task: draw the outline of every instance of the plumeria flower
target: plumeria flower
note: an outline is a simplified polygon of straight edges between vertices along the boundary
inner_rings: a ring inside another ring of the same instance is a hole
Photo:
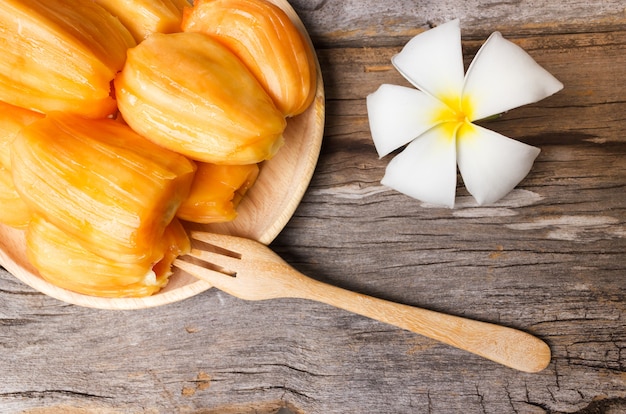
[[[491,35],[478,52],[464,76],[464,71],[459,20],[454,20],[415,36],[392,60],[394,67],[417,89],[383,83],[378,90],[367,97],[367,108],[372,136],[378,155],[382,157],[407,144],[406,148],[390,161],[381,183],[389,187],[425,202],[454,207],[457,175],[457,165],[466,188],[479,204],[493,203],[509,193],[529,172],[540,150],[487,129],[473,123],[517,107],[536,102],[563,89],[563,84],[540,66],[520,47],[505,39],[497,31]]]

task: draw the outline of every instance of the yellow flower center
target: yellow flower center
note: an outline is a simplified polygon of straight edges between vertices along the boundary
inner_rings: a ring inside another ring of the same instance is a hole
[[[442,110],[438,117],[439,120],[445,122],[465,122],[463,121],[471,122],[470,120],[473,114],[473,106],[470,98],[466,96],[462,98],[458,96],[452,96],[448,97],[439,98],[445,104],[446,108]]]
[[[471,100],[467,97],[462,98],[458,96],[445,97],[447,98],[440,99],[445,105],[435,114],[435,123],[440,124],[445,128],[446,134],[450,139],[459,138],[461,134],[462,127],[470,127],[473,112],[473,108],[471,104]]]

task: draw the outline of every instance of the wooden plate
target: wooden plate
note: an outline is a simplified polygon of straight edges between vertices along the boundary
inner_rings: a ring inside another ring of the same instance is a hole
[[[233,222],[219,225],[206,225],[198,227],[205,230],[250,238],[268,244],[277,236],[291,218],[307,188],[316,166],[322,141],[325,117],[325,101],[322,77],[317,61],[318,79],[316,97],[313,103],[303,114],[289,119],[284,135],[285,144],[274,158],[262,164],[258,180],[248,192],[238,209],[238,216]],[[155,295],[143,298],[103,298],[79,294],[55,286],[42,279],[26,258],[24,232],[0,224],[0,264],[17,278],[33,288],[47,295],[71,304],[102,309],[138,309],[158,306],[179,301],[191,297],[209,289],[211,285],[176,270],[166,287]],[[286,0],[270,0],[285,10],[310,43],[310,38],[296,13]]]

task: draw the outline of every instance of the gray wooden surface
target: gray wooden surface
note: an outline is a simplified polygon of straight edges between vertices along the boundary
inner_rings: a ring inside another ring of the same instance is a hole
[[[390,300],[515,327],[532,333],[549,342],[554,356],[549,368],[537,374],[523,374],[424,338],[322,305],[298,300],[245,302],[213,290],[173,305],[139,311],[101,311],[68,305],[35,292],[4,272],[0,273],[0,413],[276,413],[287,408],[298,413],[626,413],[626,7],[622,0],[556,2],[549,0],[503,2],[480,0],[460,1],[292,0],[315,42],[326,84],[327,116],[325,139],[316,173],[299,209],[272,247],[298,269],[326,282]],[[543,149],[529,176],[510,195],[493,206],[477,208],[462,187],[456,210],[433,208],[379,186],[387,159],[379,160],[370,139],[364,97],[384,82],[403,83],[388,60],[416,32],[460,16],[468,59],[495,29],[518,43],[566,85],[562,92],[537,104],[514,110],[488,127]]]

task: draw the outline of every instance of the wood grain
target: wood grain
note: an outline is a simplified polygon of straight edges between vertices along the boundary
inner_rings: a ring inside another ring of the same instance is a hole
[[[626,411],[626,68],[626,19],[623,2],[480,1],[461,2],[292,0],[315,41],[326,86],[326,130],[320,159],[310,187],[292,219],[271,247],[298,270],[332,284],[382,298],[525,330],[547,341],[553,353],[552,364],[539,374],[522,374],[433,341],[331,307],[293,299],[248,303],[214,290],[166,307],[127,312],[96,310],[67,305],[33,291],[5,273],[0,276],[0,334],[2,381],[0,388],[0,412],[52,412],[59,407],[81,413],[275,413],[285,406],[298,413],[620,413]],[[388,158],[378,159],[370,139],[364,97],[384,82],[401,83],[402,79],[389,66],[389,59],[412,33],[454,17],[461,17],[468,61],[489,33],[497,29],[519,44],[565,84],[565,89],[547,100],[514,110],[487,126],[501,133],[543,149],[530,174],[517,189],[494,206],[476,207],[460,185],[458,208],[451,210],[426,206],[379,186]]]

